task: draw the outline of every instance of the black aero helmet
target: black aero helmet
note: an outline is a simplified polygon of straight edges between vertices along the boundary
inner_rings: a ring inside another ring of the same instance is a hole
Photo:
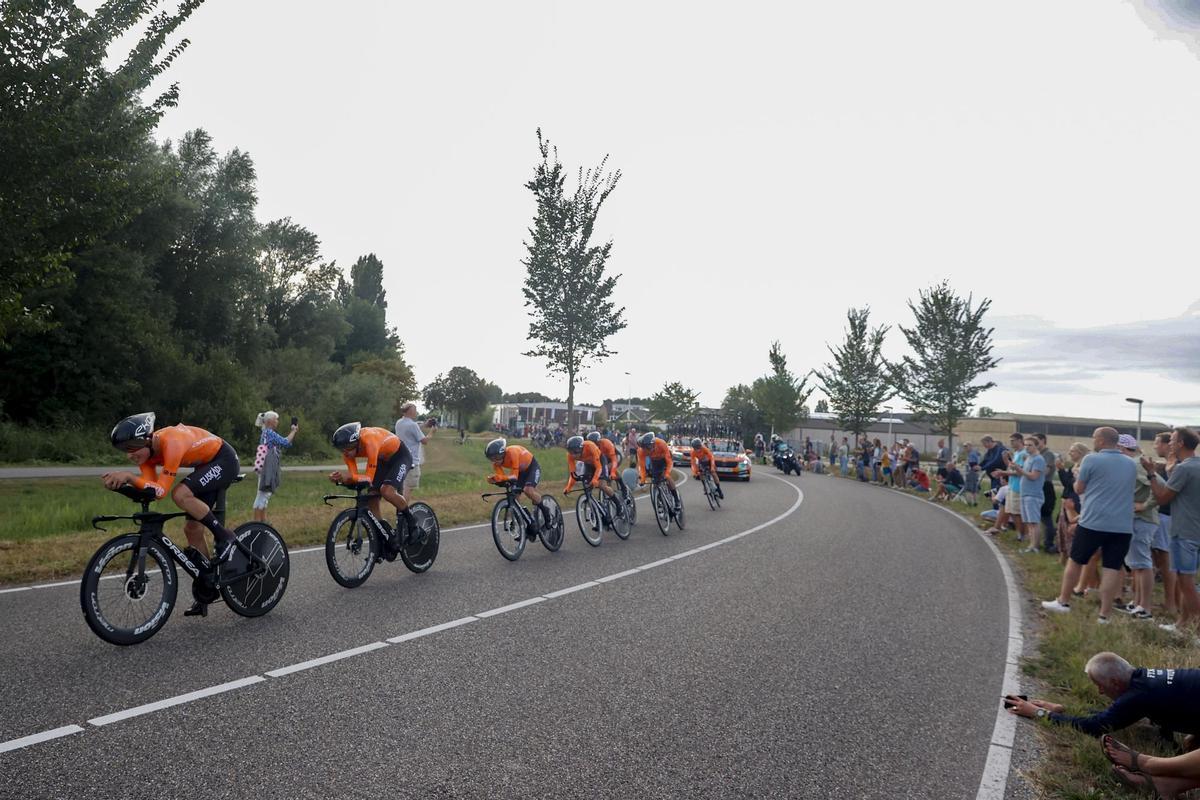
[[[110,441],[113,447],[120,449],[140,448],[150,446],[155,423],[156,416],[154,412],[146,412],[130,416],[120,421],[112,430],[110,434]]]
[[[498,438],[489,442],[485,448],[485,456],[492,460],[503,458],[507,445],[505,438]]]
[[[360,422],[352,422],[343,425],[334,431],[331,441],[335,449],[342,451],[358,445],[362,427]]]
[[[698,449],[702,446],[702,442],[700,438],[693,438],[690,443],[690,446],[694,449]]]
[[[587,434],[587,439],[592,442],[597,443],[601,440],[601,432],[593,430]]]
[[[584,444],[584,437],[576,435],[569,438],[566,443],[566,448],[568,451],[576,454],[582,452]]]
[[[639,437],[638,442],[639,446],[646,449],[650,448],[653,444],[656,437],[653,432],[647,432]]]

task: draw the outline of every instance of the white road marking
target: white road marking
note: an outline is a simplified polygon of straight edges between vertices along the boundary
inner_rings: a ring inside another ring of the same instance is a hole
[[[639,571],[643,571],[647,570],[670,563],[676,559],[668,557],[646,564],[636,568]]]
[[[450,629],[479,620],[478,616],[468,616],[459,619],[411,632],[387,639],[386,641],[393,644],[397,644],[414,639],[419,638]]]
[[[273,670],[265,673],[268,677],[277,678],[300,671],[305,670],[368,652],[389,646],[386,642],[378,641],[369,644],[353,648]]]
[[[541,595],[504,606],[477,613],[475,616],[482,618],[486,618],[509,612],[515,610],[531,605],[543,602],[547,599]]]
[[[33,587],[27,586],[17,587],[4,589],[0,590],[0,594],[12,593],[30,590]]]
[[[640,568],[633,568],[595,579],[597,583],[605,583],[613,581],[632,575],[637,574],[640,570]]]
[[[59,586],[78,585],[82,582],[78,579],[72,580],[34,585],[29,588],[35,589],[50,588]]]
[[[588,588],[600,585],[597,581],[588,581],[583,583],[570,587],[552,592],[542,595],[547,599],[553,599]]]
[[[19,749],[84,731],[83,727],[73,724],[0,743],[0,753]]]
[[[231,691],[266,680],[261,676],[256,675],[184,694],[88,720],[89,724],[99,727],[206,697]]]

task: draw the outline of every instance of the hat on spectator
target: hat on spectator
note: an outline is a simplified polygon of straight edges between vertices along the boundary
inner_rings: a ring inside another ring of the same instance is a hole
[[[1118,439],[1118,446],[1123,449],[1132,450],[1139,450],[1137,441],[1134,436],[1127,434],[1121,434]]]

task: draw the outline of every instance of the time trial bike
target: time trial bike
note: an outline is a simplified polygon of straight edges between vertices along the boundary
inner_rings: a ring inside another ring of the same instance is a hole
[[[579,490],[575,508],[577,523],[581,534],[587,543],[595,547],[601,545],[604,528],[610,528],[622,540],[627,539],[631,532],[630,524],[625,512],[625,505],[619,497],[602,494],[598,498],[594,489],[584,482]]]
[[[548,494],[543,495],[541,504],[543,512],[540,526],[535,533],[533,523],[533,513],[518,501],[520,493],[516,488],[515,481],[511,480],[499,484],[505,491],[480,494],[482,499],[499,496],[504,497],[494,505],[491,517],[491,528],[494,542],[501,555],[511,562],[520,558],[528,539],[537,536],[548,550],[555,552],[561,547],[564,536],[564,521],[562,512],[557,500]]]
[[[653,479],[651,490],[651,505],[655,512],[656,522],[663,536],[669,535],[672,520],[680,530],[684,529],[685,521],[683,504],[681,497],[676,504],[677,492],[673,493],[664,478]]]
[[[328,570],[337,583],[348,588],[356,588],[366,581],[377,564],[382,561],[393,562],[398,556],[409,570],[419,574],[427,571],[433,564],[440,548],[440,526],[432,508],[423,502],[414,502],[409,505],[415,524],[415,529],[407,523],[403,515],[397,514],[396,530],[370,511],[370,501],[379,494],[365,491],[371,487],[367,480],[345,485],[354,491],[353,495],[330,494],[323,497],[323,503],[331,505],[330,500],[341,499],[355,500],[355,505],[340,512],[331,523],[326,537],[325,554]]]

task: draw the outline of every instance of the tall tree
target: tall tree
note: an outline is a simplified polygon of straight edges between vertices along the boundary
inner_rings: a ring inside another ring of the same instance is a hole
[[[807,376],[798,380],[788,368],[786,358],[782,352],[779,341],[774,341],[771,346],[768,357],[771,365],[771,373],[754,381],[751,387],[751,396],[755,405],[773,432],[787,433],[806,415],[805,404],[814,389],[807,387]]]
[[[736,421],[738,429],[742,432],[743,444],[748,446],[752,444],[754,435],[758,433],[766,433],[765,429],[769,427],[762,412],[755,403],[751,386],[744,384],[739,384],[728,389],[721,407],[723,412]]]
[[[126,225],[143,208],[162,176],[140,169],[148,138],[166,108],[176,105],[179,86],[173,85],[146,106],[140,95],[187,47],[186,39],[163,53],[167,40],[202,1],[187,0],[173,13],[161,12],[148,18],[153,3],[107,2],[90,17],[69,0],[25,0],[0,4],[0,188],[0,349],[6,347],[11,330],[43,328],[51,324],[51,306],[28,303],[27,293],[73,279],[65,264],[72,254]],[[113,70],[104,66],[109,47],[144,21],[147,26],[123,63]]]
[[[996,366],[1000,360],[991,357],[993,328],[985,328],[983,319],[992,301],[986,298],[973,306],[973,296],[960,297],[955,294],[946,280],[920,293],[918,302],[907,301],[915,319],[913,328],[900,327],[913,354],[892,365],[893,380],[900,396],[919,418],[930,420],[937,430],[947,435],[949,448],[953,449],[953,430],[958,421],[967,415],[976,398],[984,391],[995,386],[994,382],[973,383],[977,378]]]
[[[439,375],[422,390],[422,400],[428,408],[451,411],[456,414],[459,430],[467,426],[468,418],[482,411],[488,404],[486,382],[471,369],[461,366],[455,366],[443,375]]]
[[[827,346],[834,360],[816,373],[822,389],[828,396],[830,404],[836,414],[839,428],[861,436],[870,424],[877,420],[882,403],[894,395],[890,382],[889,364],[881,353],[888,326],[869,329],[869,307],[858,309],[850,308],[847,313],[847,327],[844,340],[839,347]]]
[[[823,414],[829,413],[829,405],[826,399],[822,398],[817,401],[815,405],[814,412]]]
[[[609,337],[626,327],[623,308],[617,308],[612,298],[619,275],[605,274],[613,242],[595,245],[591,242],[598,213],[619,182],[621,171],[605,172],[607,156],[595,168],[578,171],[576,190],[568,195],[565,189],[566,172],[554,148],[538,128],[537,135],[541,159],[526,186],[535,196],[536,211],[522,263],[528,268],[523,292],[531,320],[528,337],[535,346],[524,355],[543,358],[550,372],[567,376],[568,427],[574,427],[575,386],[589,365],[616,353],[607,347]]]
[[[694,413],[699,406],[697,400],[700,393],[684,386],[679,382],[669,382],[664,384],[663,388],[649,399],[649,407],[655,417],[671,422]]]
[[[386,318],[387,301],[383,283],[383,263],[373,254],[358,258],[351,268],[351,283],[341,291],[345,308],[345,317],[350,329],[335,358],[349,364],[365,353],[389,357],[400,348],[400,339],[395,330],[387,325]]]

